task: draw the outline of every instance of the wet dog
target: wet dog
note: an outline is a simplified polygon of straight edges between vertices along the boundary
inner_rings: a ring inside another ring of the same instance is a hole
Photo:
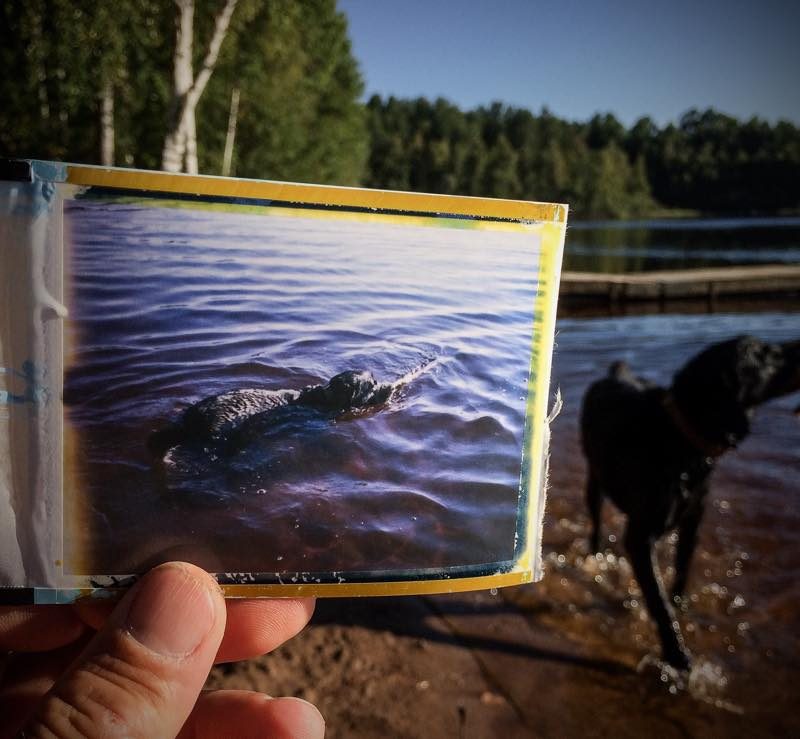
[[[624,543],[651,616],[656,621],[664,659],[675,668],[688,669],[690,660],[675,613],[655,564],[654,543],[669,530],[678,530],[674,580],[671,591],[672,601],[678,602],[683,594],[715,462],[726,451],[734,448],[748,435],[753,408],[765,401],[800,390],[800,341],[774,345],[746,336],[713,345],[690,360],[675,376],[670,388],[659,387],[635,376],[623,361],[613,364],[607,377],[591,385],[584,399],[581,421],[582,443],[588,462],[587,500],[592,522],[590,549],[598,552],[601,505],[606,496],[628,517]]]
[[[168,450],[182,443],[206,443],[219,448],[233,449],[266,424],[286,420],[287,415],[302,415],[302,409],[314,411],[318,414],[333,417],[348,412],[384,404],[390,397],[396,385],[389,383],[378,383],[369,372],[346,371],[335,376],[326,384],[310,386],[298,391],[289,390],[277,391],[253,388],[235,390],[204,399],[186,409],[177,421],[149,435],[147,447],[154,456],[163,457]]]

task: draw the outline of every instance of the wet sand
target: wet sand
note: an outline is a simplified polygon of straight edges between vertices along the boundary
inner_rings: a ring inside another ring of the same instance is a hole
[[[329,737],[507,737],[636,736],[678,737],[797,736],[800,724],[794,713],[795,691],[790,682],[797,669],[775,670],[768,664],[750,680],[742,676],[744,687],[758,685],[758,691],[740,706],[716,705],[683,689],[672,695],[655,668],[637,669],[636,664],[589,643],[579,643],[508,601],[506,595],[483,593],[469,596],[320,602],[312,626],[296,639],[265,658],[215,668],[207,687],[249,688],[277,695],[295,695],[315,702],[327,720]],[[516,593],[531,596],[534,588],[521,588]]]
[[[800,528],[800,423],[792,414],[797,396],[770,403],[758,412],[750,438],[718,466],[689,584],[687,611],[679,616],[696,663],[688,679],[664,673],[657,662],[658,642],[619,542],[624,519],[607,504],[604,513],[606,549],[602,557],[586,556],[588,524],[583,502],[585,470],[576,429],[580,398],[589,382],[604,372],[610,360],[623,357],[650,379],[666,383],[674,370],[704,344],[744,331],[776,339],[798,331],[796,314],[685,316],[560,321],[555,375],[565,395],[565,408],[553,427],[551,482],[545,524],[545,578],[537,585],[469,595],[320,602],[312,626],[289,644],[262,659],[216,668],[209,686],[250,687],[274,694],[296,694],[316,702],[328,720],[328,737],[560,737],[564,736],[755,737],[800,735],[800,719],[795,712],[800,626],[800,549],[796,533]],[[663,541],[659,554],[666,568],[674,543]]]

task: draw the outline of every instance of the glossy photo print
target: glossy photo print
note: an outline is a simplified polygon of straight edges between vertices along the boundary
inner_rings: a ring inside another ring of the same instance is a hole
[[[62,327],[60,408],[62,434],[60,584],[82,589],[120,586],[159,562],[181,558],[213,571],[229,593],[316,594],[427,592],[525,582],[537,567],[538,533],[543,505],[546,410],[558,265],[563,237],[563,208],[537,205],[551,220],[492,215],[492,201],[457,198],[419,196],[296,186],[280,186],[282,197],[242,197],[234,180],[116,172],[114,181],[66,186],[50,207],[58,210],[64,315],[48,322]],[[190,185],[204,178],[213,192],[198,194]],[[72,168],[73,179],[92,178],[89,168]]]

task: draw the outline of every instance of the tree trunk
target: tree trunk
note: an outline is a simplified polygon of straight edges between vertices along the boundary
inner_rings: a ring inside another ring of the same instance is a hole
[[[162,155],[162,170],[173,172],[183,172],[186,149],[186,130],[181,124],[185,102],[193,81],[192,57],[193,35],[194,0],[175,0],[179,10],[179,16],[176,31],[176,44],[173,62],[173,91],[170,112],[170,128],[165,139]]]
[[[185,122],[185,172],[191,174],[198,174],[197,142],[196,129],[196,120],[193,109]]]
[[[214,32],[197,78],[193,78],[192,61],[192,49],[194,0],[176,0],[180,13],[177,31],[175,56],[172,113],[162,155],[162,167],[165,171],[198,173],[195,112],[196,107],[212,73],[233,12],[238,0],[227,0],[215,21]]]
[[[240,90],[235,87],[232,91],[229,118],[222,167],[222,176],[230,176],[231,172],[232,160],[236,131]]]
[[[47,72],[45,62],[45,58],[44,31],[43,26],[42,13],[38,13],[32,29],[33,45],[35,51],[34,62],[38,84],[37,85],[37,93],[39,105],[39,114],[42,120],[48,120],[50,116],[50,106],[47,88]]]
[[[114,119],[114,95],[113,86],[110,80],[104,84],[101,96],[101,164],[104,166],[114,166],[114,161],[115,136]]]

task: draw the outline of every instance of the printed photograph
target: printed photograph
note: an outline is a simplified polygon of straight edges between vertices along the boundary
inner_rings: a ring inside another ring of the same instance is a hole
[[[143,199],[83,198],[64,202],[68,319],[66,323],[64,394],[65,452],[65,573],[122,577],[171,559],[190,560],[211,571],[266,582],[335,582],[421,578],[436,572],[492,574],[512,565],[525,536],[527,492],[522,472],[534,314],[541,237],[535,227],[517,223]]]

